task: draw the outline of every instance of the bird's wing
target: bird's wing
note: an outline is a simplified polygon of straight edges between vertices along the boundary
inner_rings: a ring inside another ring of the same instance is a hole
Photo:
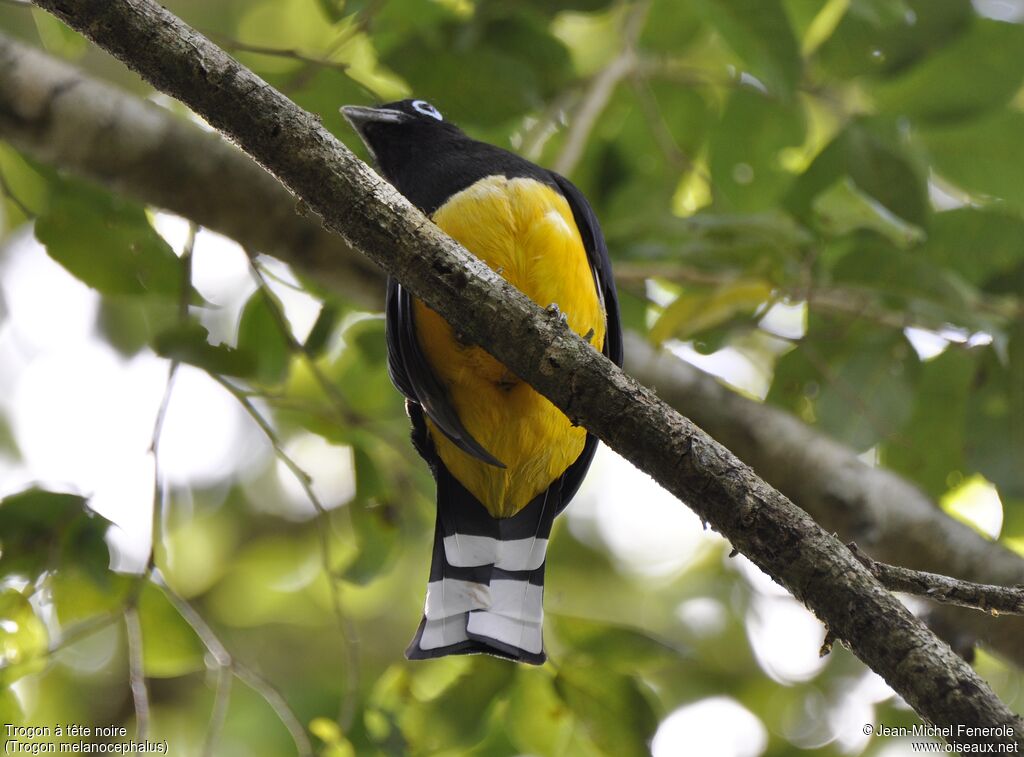
[[[457,447],[468,454],[496,467],[505,468],[504,464],[488,452],[465,428],[451,403],[447,392],[435,375],[421,349],[416,335],[411,295],[393,278],[388,279],[386,305],[386,339],[388,354],[388,371],[393,383],[407,398],[419,404],[430,419]]]
[[[556,173],[550,172],[556,185],[568,202],[573,213],[574,219],[582,239],[595,280],[596,286],[605,308],[607,323],[606,335],[603,353],[618,366],[622,367],[623,357],[623,341],[616,287],[614,282],[608,250],[600,226],[592,209],[582,192],[566,178]]]
[[[580,190],[567,179],[557,173],[551,172],[552,177],[570,206],[593,272],[596,286],[605,308],[607,325],[603,353],[620,368],[623,362],[623,337],[616,289],[609,255],[602,231],[593,210]],[[561,477],[561,498],[555,514],[562,511],[575,495],[587,473],[597,448],[597,438],[588,432],[583,451]]]

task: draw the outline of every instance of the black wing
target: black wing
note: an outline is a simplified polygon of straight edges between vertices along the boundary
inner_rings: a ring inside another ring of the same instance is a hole
[[[572,209],[573,215],[587,254],[598,292],[602,299],[606,314],[606,333],[603,353],[620,368],[623,362],[623,337],[616,289],[609,255],[602,231],[593,210],[579,189],[563,176],[550,172],[553,179]],[[588,432],[584,448],[580,455],[561,477],[561,497],[556,514],[566,507],[577,491],[586,475],[597,448],[597,438]]]
[[[620,368],[623,362],[623,341],[617,294],[611,267],[610,258],[602,232],[594,212],[580,190],[567,179],[556,173],[550,172],[558,188],[569,203],[585,248],[598,291],[604,305],[607,321],[605,343],[602,352]]]
[[[393,383],[406,397],[422,406],[424,412],[445,435],[463,451],[487,463],[502,468],[506,467],[476,441],[464,427],[449,399],[447,392],[435,375],[420,347],[415,331],[414,315],[411,295],[394,279],[389,277],[386,304],[386,339],[388,354],[388,371]]]

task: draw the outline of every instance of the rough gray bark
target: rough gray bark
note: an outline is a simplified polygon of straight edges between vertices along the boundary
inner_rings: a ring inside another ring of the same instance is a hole
[[[71,171],[144,202],[169,209],[253,247],[286,259],[337,291],[371,307],[381,305],[382,279],[379,271],[312,218],[296,215],[294,198],[245,155],[215,135],[0,33],[0,136],[40,161]],[[880,559],[921,570],[939,571],[986,584],[1013,584],[1024,580],[1024,560],[943,514],[919,489],[893,473],[864,465],[851,450],[827,438],[786,413],[739,396],[694,367],[653,348],[635,336],[628,336],[627,369],[645,384],[658,387],[664,400],[689,416],[828,529],[857,541]],[[1024,665],[1024,619],[994,619],[975,613],[944,609],[942,625],[971,640],[978,640],[1019,665]]]
[[[933,573],[913,570],[876,561],[851,542],[847,546],[884,586],[892,590],[930,598],[936,601],[976,609],[996,615],[1005,614],[1024,615],[1024,585],[1013,587],[995,586],[964,581]]]
[[[380,270],[314,221],[297,215],[293,196],[242,152],[217,135],[108,84],[92,79],[77,69],[0,33],[0,137],[41,161],[92,179],[145,203],[170,210],[248,246],[288,258],[355,301],[368,306],[379,302]]]
[[[626,334],[627,369],[647,385],[655,388],[664,401],[689,417],[748,464],[768,482],[800,505],[824,527],[856,542],[874,558],[910,568],[948,575],[979,583],[1009,586],[1024,583],[1024,559],[943,513],[919,488],[891,471],[866,465],[851,449],[819,433],[790,414],[731,392],[714,378],[665,351],[655,349],[638,336]],[[993,618],[954,608],[942,608],[943,627],[954,626],[959,634],[965,631],[1019,665],[1024,665],[1024,618]]]
[[[997,728],[1001,735],[964,741],[1024,744],[1024,725],[965,663],[906,610],[846,548],[725,449],[612,364],[444,234],[325,131],[315,117],[302,110],[167,11],[149,0],[37,0],[38,5],[51,11],[132,67],[158,88],[180,99],[259,161],[351,244],[399,279],[469,339],[480,344],[554,402],[574,421],[583,424],[686,502],[739,549],[800,599],[927,720],[943,726],[967,725]]]

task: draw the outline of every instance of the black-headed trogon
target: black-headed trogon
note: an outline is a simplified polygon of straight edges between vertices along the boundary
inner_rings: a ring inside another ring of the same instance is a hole
[[[391,278],[387,287],[386,328],[389,373],[396,387],[406,396],[416,449],[430,465],[437,483],[437,516],[432,563],[423,619],[405,655],[413,659],[482,652],[540,665],[545,659],[542,637],[543,576],[547,543],[553,520],[575,494],[593,458],[598,441],[481,348],[464,343],[447,322]],[[405,100],[372,108],[346,105],[342,111],[370,151],[382,175],[437,225],[541,306],[557,305],[570,327],[620,366],[622,361],[622,338],[616,293],[603,234],[586,199],[567,179],[500,148],[471,139],[424,100]]]

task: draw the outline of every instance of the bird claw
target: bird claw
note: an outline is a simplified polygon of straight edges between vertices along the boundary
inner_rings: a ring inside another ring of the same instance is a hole
[[[561,311],[557,303],[553,302],[547,306],[546,311],[550,316],[559,320],[561,324],[567,326],[568,324],[568,319],[567,315]]]

